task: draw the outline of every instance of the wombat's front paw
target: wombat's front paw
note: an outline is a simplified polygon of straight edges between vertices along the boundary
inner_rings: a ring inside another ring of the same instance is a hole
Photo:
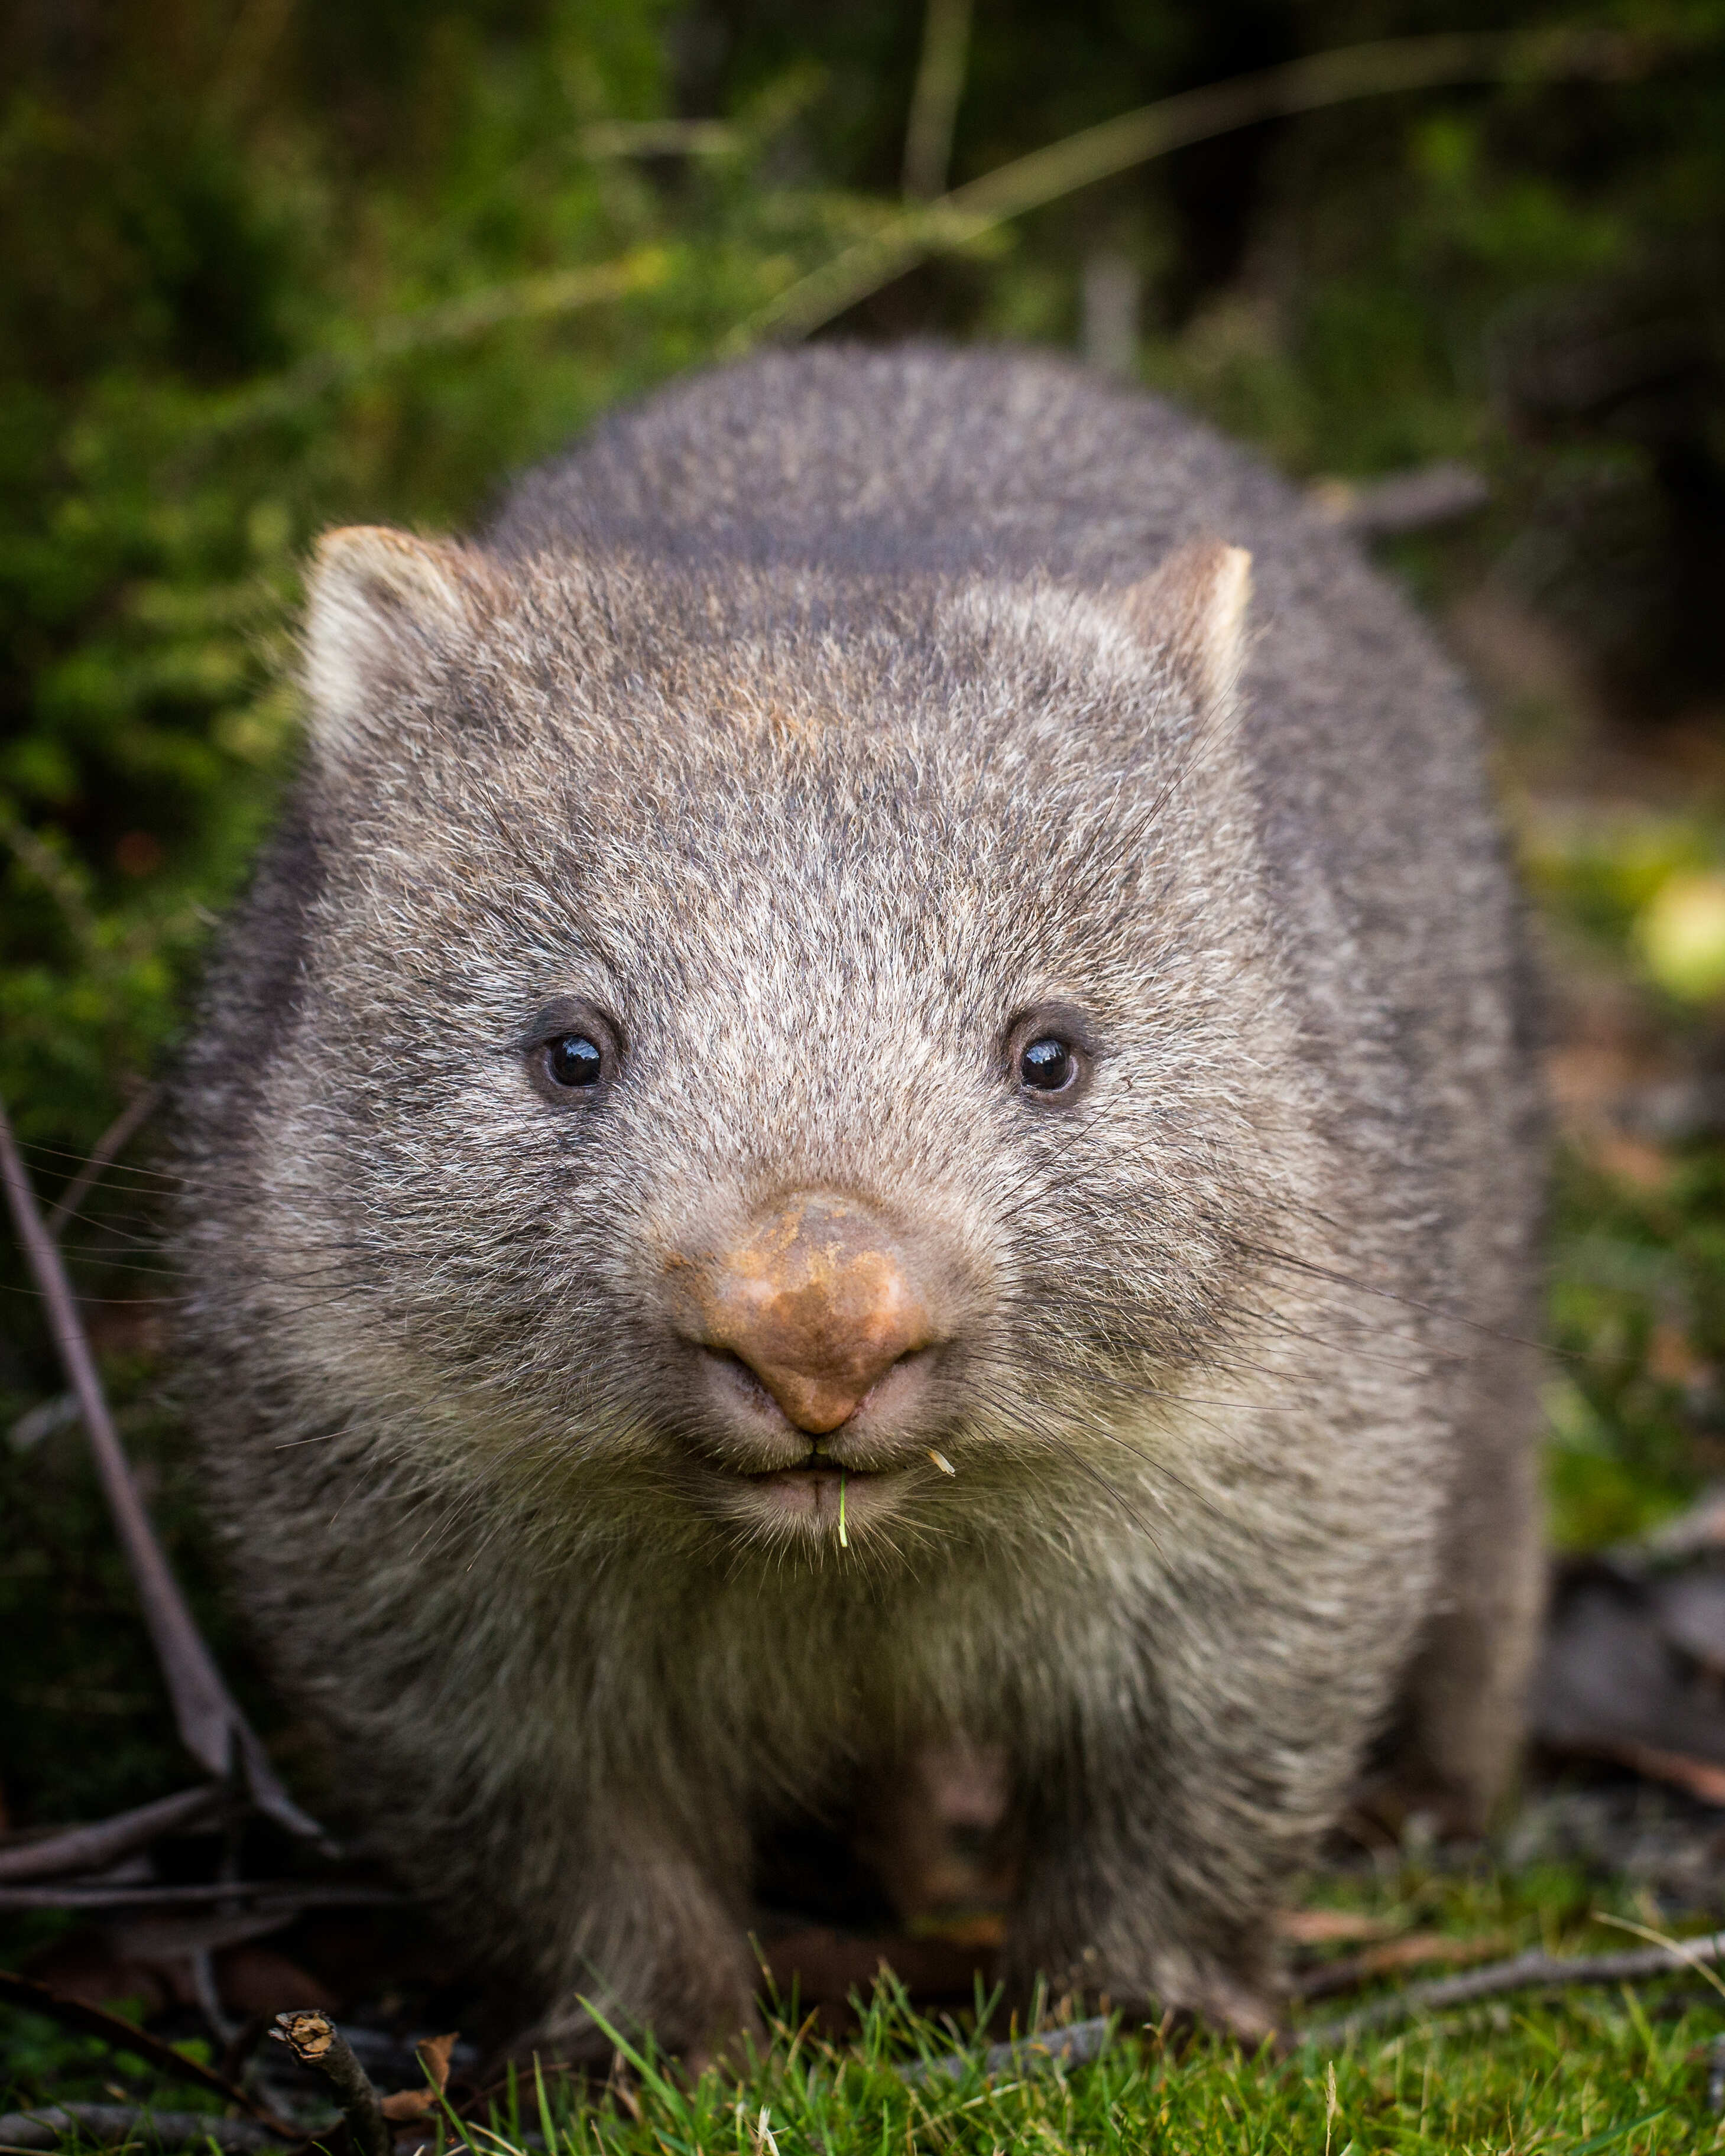
[[[1127,2022],[1157,2018],[1166,2025],[1198,2021],[1254,2049],[1279,2027],[1273,1969],[1267,1966],[1227,1962],[1151,1938],[1120,1939],[1091,1943],[1075,1955],[1031,1957],[1022,1948],[1010,1958],[1005,1976],[1009,1999],[1027,2003],[1040,1984],[1052,1998],[1063,1997],[1120,2014]]]
[[[1280,2025],[1273,1996],[1267,1988],[1219,1972],[1156,1988],[1140,1981],[1116,1984],[1103,1983],[1086,1988],[1086,1999],[1119,2014],[1128,2026],[1142,2020],[1155,2020],[1165,2034],[1198,2024],[1236,2040],[1245,2050],[1253,2051],[1276,2033]]]
[[[509,2047],[509,2056],[523,2064],[532,2057],[598,2074],[608,2071],[617,2050],[617,2036],[633,2046],[649,2039],[660,2054],[674,2059],[691,2082],[712,2066],[739,2074],[747,2070],[750,2048],[765,2049],[765,2033],[751,1990],[727,1985],[702,1997],[691,1986],[679,1984],[674,1994],[645,2001],[631,2011],[616,2004],[572,1996],[556,2004]]]
[[[1234,2036],[1245,2047],[1253,2050],[1276,2031],[1279,2019],[1274,2001],[1266,1987],[1218,1970],[1203,1978],[1194,1988],[1195,1996],[1181,2002],[1209,2027]]]

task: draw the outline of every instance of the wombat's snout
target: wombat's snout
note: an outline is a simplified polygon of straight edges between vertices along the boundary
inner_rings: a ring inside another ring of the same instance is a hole
[[[830,1433],[849,1420],[876,1384],[903,1358],[933,1344],[938,1335],[933,1312],[911,1254],[883,1219],[860,1204],[834,1198],[800,1194],[747,1227],[732,1245],[696,1268],[686,1282],[699,1312],[701,1345],[734,1357],[754,1373],[793,1425],[816,1436]]]

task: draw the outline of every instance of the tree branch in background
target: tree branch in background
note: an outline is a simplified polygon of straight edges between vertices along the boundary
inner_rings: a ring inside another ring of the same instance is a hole
[[[44,1300],[49,1327],[79,1405],[110,1512],[143,1607],[145,1619],[172,1701],[177,1728],[187,1749],[212,1776],[226,1782],[237,1773],[259,1810],[299,1837],[324,1840],[322,1829],[294,1804],[272,1768],[262,1745],[225,1686],[151,1526],[114,1424],[59,1250],[44,1223],[4,1109],[0,1107],[0,1169],[19,1239]]]
[[[745,145],[747,137],[739,128],[728,122],[710,119],[663,119],[640,121],[614,120],[592,122],[580,131],[579,142],[583,154],[592,158],[719,156],[737,154]]]
[[[1375,95],[1497,81],[1620,78],[1645,63],[1653,48],[1614,33],[1579,31],[1455,33],[1381,40],[1337,50],[1158,100],[1021,157],[896,218],[798,281],[735,329],[721,349],[735,353],[768,337],[790,341],[809,335],[932,254],[962,248],[1021,214],[1173,151],[1264,121]]]
[[[942,195],[947,186],[953,133],[967,68],[973,0],[927,0],[922,44],[907,123],[902,172],[902,190],[907,200],[927,201]]]
[[[152,1113],[160,1098],[160,1087],[151,1083],[141,1087],[98,1139],[91,1152],[47,1217],[46,1225],[49,1235],[57,1238],[66,1222],[77,1213],[83,1199]]]
[[[0,1886],[28,1881],[61,1879],[103,1869],[145,1847],[157,1836],[197,1828],[215,1815],[223,1803],[223,1791],[213,1785],[203,1785],[125,1812],[98,1823],[58,1830],[14,1845],[0,1847]]]
[[[320,351],[281,374],[238,393],[234,401],[198,430],[195,443],[200,447],[291,413],[316,398],[380,364],[428,347],[462,341],[506,322],[547,319],[652,289],[665,282],[672,267],[670,254],[664,247],[645,246],[611,262],[583,265],[481,288],[380,322],[366,341],[348,349]]]
[[[295,10],[295,0],[245,0],[235,16],[209,88],[208,109],[211,117],[233,124],[249,110],[259,85],[264,81]]]
[[[1373,480],[1319,480],[1308,490],[1315,506],[1326,519],[1363,536],[1373,537],[1435,527],[1475,513],[1491,500],[1491,485],[1482,473],[1455,460],[1446,459]]]
[[[99,928],[76,870],[56,854],[52,847],[8,808],[0,804],[0,839],[8,844],[25,868],[53,898],[72,937],[86,953],[95,949],[99,939]]]

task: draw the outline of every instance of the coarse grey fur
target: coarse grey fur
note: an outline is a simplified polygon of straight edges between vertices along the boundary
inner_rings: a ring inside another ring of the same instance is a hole
[[[182,1098],[191,1384],[242,1594],[288,1686],[331,1732],[403,1871],[536,1994],[547,2040],[579,2041],[584,1994],[696,2051],[749,2016],[749,1835],[952,1732],[1006,1748],[1026,1837],[1008,1975],[1260,2020],[1274,1906],[1393,1721],[1407,1768],[1477,1817],[1508,1769],[1540,1589],[1527,1328],[1540,1153],[1516,916],[1468,698],[1405,603],[1276,476],[1177,410],[1029,355],[822,348],[768,356],[673,386],[525,481],[475,547],[403,547],[402,576],[328,559],[309,654],[314,740],[305,775],[213,969]],[[660,1299],[665,1266],[795,1189],[854,1195],[925,1250],[964,1311],[911,1434],[838,1541],[776,1529],[718,1491],[724,1464]],[[1254,588],[1239,694],[1203,677],[1144,579],[1186,541],[1250,548]],[[622,1072],[591,1110],[547,1102],[523,1069],[536,1013],[570,995],[604,1004],[624,1038]],[[1000,1061],[1014,1014],[1053,1002],[1083,1009],[1099,1044],[1089,1093],[1065,1112],[1026,1102]]]

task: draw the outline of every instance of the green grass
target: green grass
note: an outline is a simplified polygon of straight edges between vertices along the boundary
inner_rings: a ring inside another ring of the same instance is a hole
[[[742,2085],[711,2074],[691,2091],[643,2056],[628,2099],[572,2100],[526,2086],[495,2123],[511,2145],[548,2119],[558,2151],[756,2156],[814,2150],[835,2156],[890,2156],[892,2151],[1046,2151],[1313,2152],[1527,2150],[1672,2151],[1725,2145],[1725,2132],[1707,2111],[1707,2049],[1725,2021],[1725,2004],[1685,1981],[1641,1990],[1576,1991],[1558,2000],[1511,1998],[1324,2052],[1309,2046],[1281,2061],[1214,2037],[1128,2032],[1094,2065],[983,2078],[974,2061],[962,2077],[932,2076],[911,2087],[893,2070],[902,2061],[967,2048],[965,2029],[915,2017],[892,1986],[883,1982],[850,2041],[827,2043],[803,2028],[793,2003],[774,2015],[772,2047]],[[1625,1933],[1596,1919],[1619,1912],[1645,1922],[1656,1916],[1566,1866],[1535,1866],[1512,1876],[1486,1862],[1450,1874],[1409,1862],[1373,1885],[1331,1881],[1326,1897],[1404,1926],[1578,1953],[1622,1946]],[[1344,2002],[1324,2001],[1307,2018],[1327,2019]],[[475,2156],[496,2145],[473,2134]]]
[[[1092,2066],[984,2081],[976,2071],[908,2087],[892,2073],[887,2046],[918,2031],[888,2001],[875,2007],[856,2045],[842,2050],[786,2037],[741,2089],[711,2075],[691,2092],[656,2071],[642,2079],[633,2117],[613,2099],[551,2114],[558,2148],[758,2156],[765,2149],[873,2153],[900,2150],[1202,2151],[1497,2150],[1508,2148],[1673,2150],[1708,2144],[1700,2049],[1709,2030],[1699,2014],[1653,2025],[1630,2004],[1520,2012],[1490,2041],[1426,2029],[1336,2058],[1305,2055],[1280,2064],[1206,2039],[1176,2052],[1153,2036],[1123,2041]],[[475,2134],[475,2152],[496,2145]]]
[[[1209,2035],[1128,2030],[1093,2065],[983,2077],[966,2025],[916,2017],[890,1981],[880,1984],[855,2034],[839,2043],[819,2037],[788,2001],[773,2015],[770,2045],[740,2079],[714,2071],[691,2088],[648,2051],[637,2051],[618,2087],[593,2095],[555,2076],[521,2075],[485,2128],[444,2126],[436,2148],[492,2156],[542,2140],[557,2156],[891,2156],[896,2151],[1204,2152],[1526,2151],[1671,2153],[1725,2146],[1725,2126],[1707,2111],[1708,2053],[1725,2022],[1725,2001],[1687,1977],[1657,1985],[1505,1999],[1327,2051],[1309,2046],[1281,2061]],[[1375,1885],[1330,1881],[1328,1897],[1404,1925],[1571,1953],[1623,1945],[1625,1933],[1599,1920],[1616,1910],[1657,1928],[1656,1912],[1601,1889],[1574,1867],[1538,1865],[1512,1876],[1486,1863],[1448,1874],[1409,1863]],[[126,2060],[27,2015],[4,2015],[0,2034],[14,2079],[8,2102],[121,2092],[178,2111],[202,2107],[198,2094],[151,2081]],[[907,2085],[896,2069],[907,2061],[969,2049],[966,2071]],[[1312,2020],[1357,2003],[1352,1997],[1312,2009]]]
[[[463,2138],[475,2156],[496,2156],[537,2133],[557,2151],[755,2156],[810,2149],[867,2156],[901,2150],[1209,2151],[1435,2151],[1547,2149],[1555,2153],[1620,2148],[1641,2154],[1725,2145],[1725,2129],[1706,2109],[1707,2053],[1719,2017],[1705,2006],[1672,2014],[1622,1994],[1579,1994],[1564,2005],[1507,2003],[1330,2054],[1307,2051],[1281,2062],[1208,2037],[1165,2046],[1155,2033],[1124,2036],[1093,2065],[984,2079],[977,2067],[907,2087],[893,2069],[903,2057],[950,2051],[951,2033],[912,2016],[889,1994],[878,1997],[855,2041],[835,2046],[780,2025],[770,2050],[740,2083],[715,2071],[691,2089],[644,2056],[626,2092],[573,2101],[560,2083],[524,2077],[491,2129],[470,2128]],[[153,2100],[179,2110],[200,2107],[197,2097],[158,2088]],[[447,2128],[440,2147],[459,2146]]]

